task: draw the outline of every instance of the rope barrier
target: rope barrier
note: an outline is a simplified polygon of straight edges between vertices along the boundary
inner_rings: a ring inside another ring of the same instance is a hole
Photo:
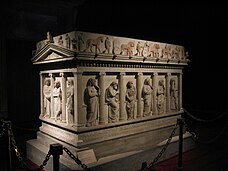
[[[50,149],[45,157],[44,161],[42,163],[38,168],[34,169],[30,168],[29,166],[22,157],[19,151],[18,147],[16,143],[12,129],[12,124],[10,121],[6,121],[3,119],[0,120],[0,121],[2,129],[0,133],[0,138],[3,137],[4,134],[7,129],[9,133],[8,138],[10,139],[9,146],[13,145],[12,146],[15,152],[15,154],[23,169],[26,169],[30,171],[43,171],[49,160],[51,155],[53,155],[55,158],[56,156],[56,150],[52,148],[53,146],[54,145],[50,145]],[[63,147],[60,145],[63,150],[80,166],[85,170],[88,171],[92,171],[92,169],[88,168],[88,166],[83,163],[82,162],[78,157],[79,156],[76,156],[65,147]],[[38,130],[36,129],[30,129],[18,127],[16,125],[16,128],[25,130],[31,131]],[[59,150],[58,147],[57,150]],[[10,166],[11,168],[13,167],[11,166]],[[55,168],[54,164],[53,165]],[[13,126],[15,127],[15,125]],[[56,163],[55,164],[56,166]]]
[[[187,131],[192,134],[192,135],[197,142],[204,144],[208,144],[213,143],[219,139],[223,134],[226,130],[226,129],[228,126],[228,120],[227,118],[226,122],[220,132],[215,136],[211,139],[207,140],[200,140],[198,135],[193,131],[192,130],[188,125],[185,120],[184,123],[186,127],[186,131]],[[226,116],[228,112],[228,111],[223,112],[216,117],[212,119],[206,120],[198,118],[191,114],[185,109],[184,108],[184,112],[188,115],[186,116],[189,116],[196,121],[206,123],[211,123],[216,121]]]
[[[193,115],[189,112],[188,111],[187,109],[183,108],[184,111],[187,115],[188,116],[195,120],[199,122],[203,122],[208,123],[214,122],[222,118],[228,114],[228,111],[223,112],[216,117],[212,119],[208,119],[208,120],[197,118],[197,117]]]

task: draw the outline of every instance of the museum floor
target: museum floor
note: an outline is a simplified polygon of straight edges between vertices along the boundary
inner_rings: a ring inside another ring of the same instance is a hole
[[[228,160],[227,155],[228,155],[227,146],[226,148],[227,141],[220,141],[220,142],[204,146],[200,146],[195,149],[188,152],[184,153],[183,158],[183,171],[223,171],[227,170],[227,164]],[[168,160],[158,163],[155,167],[154,171],[177,171],[177,163],[178,159],[179,158],[175,157]],[[24,170],[19,168],[14,171],[26,171]],[[38,167],[35,165],[30,165],[34,168]]]
[[[194,149],[184,153],[183,156],[183,171],[223,171],[227,170],[228,156],[228,142],[227,135],[228,137],[227,123],[227,118],[219,120],[215,123],[203,123],[189,122],[187,123],[197,135],[198,140],[197,147]],[[26,156],[26,141],[36,137],[35,129],[17,129],[16,127],[13,127],[14,137],[15,135],[15,140],[22,157]],[[161,162],[159,162],[156,164],[154,169],[157,171],[173,171],[177,170],[178,157],[177,156]],[[7,165],[7,137],[5,138],[3,137],[0,142],[1,147],[0,160],[1,161],[0,165],[1,171],[6,171]],[[12,155],[13,171],[25,171],[18,166],[17,158],[16,157],[14,151],[12,151]],[[35,169],[37,166],[30,162],[31,167]],[[125,163],[128,165],[131,163]],[[33,128],[34,128],[35,124],[34,123]]]

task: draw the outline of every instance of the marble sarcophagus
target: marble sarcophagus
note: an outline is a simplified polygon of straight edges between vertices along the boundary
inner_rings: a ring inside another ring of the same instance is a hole
[[[51,143],[60,143],[67,147],[85,163],[92,167],[104,163],[112,161],[122,155],[126,157],[137,152],[147,149],[151,149],[161,142],[168,138],[177,120],[183,112],[182,107],[182,68],[188,64],[188,60],[183,46],[150,41],[77,31],[67,33],[53,37],[50,33],[47,33],[47,39],[37,43],[36,50],[34,50],[32,60],[33,64],[40,64],[44,69],[40,71],[40,119],[42,123],[40,130],[37,134],[37,139],[28,141],[28,157],[35,162],[40,162],[45,153]],[[64,166],[73,170],[80,170],[79,166],[73,165],[66,154],[61,157],[61,162]],[[44,154],[39,157],[30,151],[36,151]]]

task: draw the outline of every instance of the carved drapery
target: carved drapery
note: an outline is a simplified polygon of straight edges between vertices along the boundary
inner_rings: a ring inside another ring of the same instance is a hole
[[[41,118],[56,121],[56,117],[54,113],[54,98],[53,89],[56,87],[54,86],[58,80],[61,84],[61,108],[60,121],[56,122],[56,124],[64,124],[74,126],[81,126],[86,125],[86,113],[85,113],[87,106],[83,103],[84,93],[86,87],[86,83],[90,77],[96,78],[99,89],[98,101],[99,101],[98,119],[97,123],[98,125],[109,124],[108,117],[108,107],[105,100],[105,93],[107,88],[108,87],[104,85],[110,85],[111,81],[107,80],[113,80],[114,75],[107,72],[94,72],[93,71],[94,75],[88,76],[84,75],[83,71],[78,72],[74,71],[60,72],[53,71],[47,72],[40,74],[41,93]],[[135,85],[136,93],[136,116],[132,119],[139,119],[143,116],[151,117],[155,116],[159,114],[165,115],[174,112],[170,108],[170,79],[177,79],[178,83],[178,109],[175,111],[180,111],[181,103],[181,92],[182,86],[181,81],[182,77],[182,73],[174,73],[173,76],[171,72],[161,73],[155,72],[151,72],[150,77],[146,76],[150,73],[139,72],[134,73],[132,72],[120,72],[118,75],[118,93],[119,91],[118,100],[118,105],[119,110],[117,120],[116,122],[127,121],[126,104],[126,83],[129,82],[129,76],[136,79]],[[71,117],[73,121],[69,122],[69,113],[67,110],[67,82],[71,79],[73,82],[73,95],[74,93],[73,102],[73,113]],[[149,101],[150,105],[149,110],[145,116],[144,113],[144,103],[146,103],[142,97],[142,90],[145,83],[145,80],[149,82],[146,84],[151,87],[151,93]],[[44,106],[44,102],[45,98],[44,93],[45,82],[50,79],[50,116],[45,113]],[[164,103],[165,103],[162,109],[162,112],[158,110],[159,96],[159,83],[161,80],[164,84],[164,94],[163,92]],[[74,75],[70,79],[69,75]]]
[[[91,127],[115,124],[145,120],[155,117],[178,114],[182,112],[182,72],[183,66],[189,62],[183,46],[129,38],[77,31],[73,31],[68,33],[52,37],[50,32],[48,35],[49,39],[38,42],[32,61],[35,64],[43,64],[53,62],[62,62],[64,68],[58,68],[62,65],[53,66],[57,70],[41,71],[40,81],[41,93],[41,113],[40,117],[46,121],[73,127]],[[71,89],[68,84],[72,80],[73,87]],[[67,98],[71,94],[71,98]]]

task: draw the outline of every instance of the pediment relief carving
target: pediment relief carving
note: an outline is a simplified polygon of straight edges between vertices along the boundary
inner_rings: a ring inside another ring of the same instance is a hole
[[[67,49],[60,47],[57,46],[51,43],[49,43],[42,47],[36,55],[32,58],[32,62],[35,64],[45,63],[50,62],[56,62],[60,61],[73,59],[75,55],[75,53]]]

